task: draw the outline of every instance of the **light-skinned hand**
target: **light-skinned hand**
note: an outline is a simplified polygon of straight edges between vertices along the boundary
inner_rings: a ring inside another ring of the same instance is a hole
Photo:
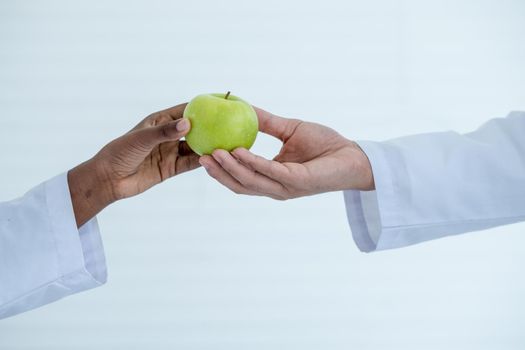
[[[299,120],[279,117],[256,107],[260,131],[275,137],[282,141],[283,145],[278,155],[271,161],[242,148],[236,149],[232,153],[222,150],[215,150],[211,156],[202,156],[199,162],[213,178],[234,192],[240,194],[265,196],[280,200],[283,200],[325,192],[351,189],[362,190],[374,190],[374,182],[371,168],[368,158],[356,143],[343,137],[335,131],[322,125]]]

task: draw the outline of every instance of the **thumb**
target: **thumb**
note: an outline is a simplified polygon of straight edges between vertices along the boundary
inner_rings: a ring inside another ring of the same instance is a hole
[[[173,121],[160,125],[136,130],[126,135],[129,143],[135,146],[146,153],[149,153],[156,146],[161,143],[171,141],[175,141],[181,138],[187,134],[191,128],[190,121],[184,118],[183,118]]]
[[[275,137],[279,139],[284,142],[292,135],[295,130],[297,126],[301,121],[297,119],[290,119],[277,116],[259,108],[254,107],[258,118],[259,126],[260,131],[267,134]]]

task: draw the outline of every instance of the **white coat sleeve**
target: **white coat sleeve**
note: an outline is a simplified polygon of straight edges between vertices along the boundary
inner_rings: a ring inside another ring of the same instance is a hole
[[[38,307],[75,293],[102,285],[106,280],[106,268],[104,254],[96,217],[77,230],[66,174],[62,174],[36,187],[20,198],[12,201],[0,203],[0,319]]]
[[[404,137],[384,142],[357,142],[368,157],[372,167],[376,190],[365,192],[349,190],[344,192],[347,215],[353,237],[360,250],[367,252],[377,250],[397,248],[447,236],[509,224],[525,220],[525,112],[514,112],[505,118],[490,120],[476,131],[462,135],[454,132],[440,132]]]

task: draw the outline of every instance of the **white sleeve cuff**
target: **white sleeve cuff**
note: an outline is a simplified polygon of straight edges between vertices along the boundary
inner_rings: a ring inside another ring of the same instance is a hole
[[[403,247],[439,238],[523,221],[523,174],[522,156],[503,130],[515,130],[520,128],[507,126],[512,119],[494,121],[466,136],[451,132],[435,133],[412,136],[380,143],[364,141],[358,143],[370,160],[376,190],[367,192],[349,190],[344,192],[347,215],[354,239],[359,249],[366,252]]]
[[[99,286],[107,281],[107,273],[104,252],[97,220],[93,218],[81,227],[77,229],[67,178],[67,172],[52,179],[45,183],[45,191],[52,232],[55,240],[59,265],[59,274],[64,284],[73,293]]]
[[[406,193],[411,189],[403,188],[407,182],[402,180],[404,169],[391,169],[389,164],[403,164],[400,154],[393,149],[384,148],[379,143],[367,141],[358,141],[359,145],[369,159],[371,164],[376,190],[372,191],[364,191],[350,190],[344,191],[344,196],[348,219],[354,240],[360,250],[366,252],[403,246],[411,243],[406,242],[398,235],[399,231],[390,229],[405,224],[403,217],[399,211],[400,205],[399,201],[400,193]]]
[[[9,269],[5,275],[0,278],[5,284],[0,287],[0,319],[36,308],[75,293],[99,286],[106,282],[107,275],[103,248],[96,219],[94,218],[77,230],[66,172],[36,187],[20,199],[5,204],[9,225],[4,232],[4,243],[11,248],[5,258]]]

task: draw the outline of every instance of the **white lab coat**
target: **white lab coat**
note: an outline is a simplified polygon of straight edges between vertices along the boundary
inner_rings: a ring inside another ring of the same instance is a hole
[[[378,250],[396,248],[438,238],[517,222],[525,220],[525,112],[513,112],[504,119],[493,119],[473,132],[462,135],[454,132],[440,132],[404,137],[384,142],[358,142],[371,161],[376,191],[344,191],[347,214],[354,239],[360,250],[368,252]]]
[[[0,203],[0,319],[49,303],[69,295],[104,284],[106,280],[106,268],[104,254],[96,219],[93,219],[77,230],[66,174],[62,174],[36,187],[22,197],[13,201]]]

